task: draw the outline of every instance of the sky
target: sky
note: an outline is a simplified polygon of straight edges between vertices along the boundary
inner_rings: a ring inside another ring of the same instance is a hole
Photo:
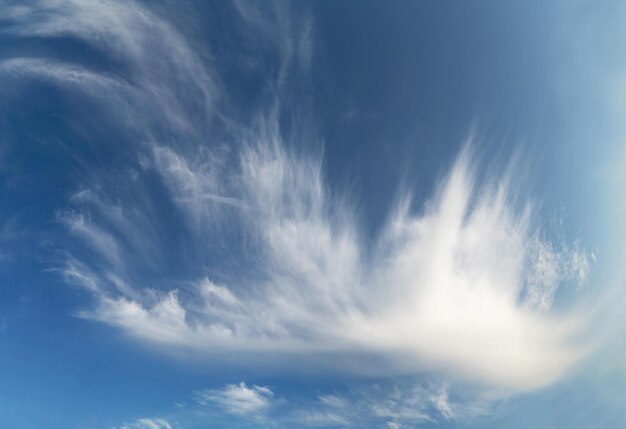
[[[0,427],[66,429],[367,428],[612,428],[626,426],[625,252],[626,128],[626,4],[617,0],[495,1],[280,1],[0,0]]]

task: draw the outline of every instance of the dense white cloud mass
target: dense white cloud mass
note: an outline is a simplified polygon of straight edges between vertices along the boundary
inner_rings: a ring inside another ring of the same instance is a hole
[[[72,208],[58,212],[58,220],[97,257],[95,261],[70,255],[61,271],[67,280],[86,287],[95,297],[95,305],[79,314],[117,327],[142,340],[204,352],[235,351],[264,353],[268,358],[301,355],[314,363],[318,356],[332,356],[339,367],[351,360],[351,370],[388,375],[431,369],[513,391],[535,389],[559,379],[587,352],[584,344],[577,341],[583,316],[551,309],[555,294],[561,283],[583,283],[589,270],[588,258],[579,245],[560,247],[542,238],[542,232],[534,227],[532,208],[518,202],[510,179],[482,185],[473,172],[471,145],[464,149],[432,197],[419,207],[407,196],[391,209],[388,223],[373,242],[363,239],[351,200],[326,185],[320,158],[289,149],[281,133],[275,108],[259,112],[254,126],[230,125],[230,154],[203,145],[219,86],[217,73],[208,69],[181,35],[155,14],[132,2],[38,1],[36,6],[10,8],[9,17],[20,23],[18,32],[25,36],[56,37],[71,35],[119,57],[129,68],[127,79],[53,59],[15,58],[0,62],[0,70],[20,79],[32,77],[81,90],[118,116],[125,126],[143,137],[137,148],[138,168],[126,180],[145,174],[157,174],[168,194],[166,199],[182,214],[191,242],[227,247],[246,268],[218,274],[207,268],[192,284],[182,277],[163,290],[140,280],[132,262],[150,260],[163,242],[151,221],[155,214],[140,194],[122,197],[108,192],[106,178],[80,187],[70,202]],[[276,78],[281,83],[290,65],[307,66],[310,26],[298,27],[285,24],[287,10],[279,6],[269,18],[246,3],[238,5],[243,22],[278,45],[282,66]],[[203,393],[205,399],[241,413],[263,409],[272,395],[264,387],[240,385]],[[427,398],[446,419],[454,416],[444,392]],[[227,240],[232,230],[245,239],[245,247]],[[159,138],[159,126],[169,129],[168,139]],[[371,368],[364,364],[371,357],[380,361]],[[284,24],[275,26],[265,20],[272,18]],[[158,46],[162,55],[149,54]]]

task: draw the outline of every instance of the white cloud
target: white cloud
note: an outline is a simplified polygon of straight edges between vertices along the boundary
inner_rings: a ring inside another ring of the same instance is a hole
[[[98,309],[83,314],[119,326],[138,337],[155,342],[180,344],[208,351],[218,348],[254,350],[272,353],[335,353],[339,364],[354,358],[353,349],[385,358],[384,373],[390,374],[435,369],[496,386],[522,390],[543,386],[561,377],[584,353],[584,347],[574,342],[578,321],[576,315],[558,316],[549,312],[552,297],[560,282],[569,279],[570,267],[586,260],[582,251],[559,252],[548,243],[540,242],[532,228],[529,209],[517,214],[503,183],[491,190],[477,187],[469,171],[469,154],[463,153],[425,212],[415,215],[402,204],[390,221],[370,259],[349,219],[354,218],[345,204],[337,204],[328,198],[318,163],[294,158],[276,144],[251,148],[242,155],[240,199],[256,210],[242,210],[239,226],[255,238],[258,264],[249,268],[263,281],[244,279],[239,284],[217,286],[206,279],[199,280],[192,297],[183,298],[174,292],[152,293],[147,300],[114,295],[102,298]]]
[[[70,232],[82,238],[91,248],[99,253],[102,258],[108,259],[111,263],[116,265],[120,263],[120,252],[118,244],[112,235],[92,223],[84,214],[74,212],[68,211],[57,213],[57,219],[68,227]]]
[[[126,73],[122,79],[119,72],[90,69],[52,57],[12,58],[0,61],[0,71],[17,78],[36,78],[48,80],[70,90],[74,88],[97,100],[126,127],[143,131],[165,124],[185,138],[197,138],[202,131],[188,120],[192,116],[207,121],[213,115],[213,100],[217,91],[210,71],[203,66],[200,58],[203,54],[198,47],[191,47],[182,35],[156,14],[132,0],[122,1],[97,2],[85,0],[37,0],[26,6],[2,5],[2,12],[10,20],[2,30],[15,36],[48,38],[71,37],[76,38],[126,64]],[[184,93],[188,94],[184,102],[177,94]],[[146,138],[151,139],[156,137],[149,132]],[[159,51],[163,55],[153,55]]]
[[[171,424],[167,420],[160,418],[140,418],[135,422],[130,424],[126,424],[122,425],[121,429],[172,429]]]
[[[290,2],[278,1],[263,3],[256,3],[237,0],[232,3],[243,22],[242,32],[250,32],[250,36],[247,41],[252,47],[259,43],[259,48],[263,48],[269,45],[275,48],[280,60],[280,66],[274,79],[278,89],[284,97],[289,95],[288,80],[292,69],[296,69],[299,75],[309,73],[313,47],[312,39],[313,25],[312,17],[308,13],[298,14],[292,13],[299,5]]]
[[[113,77],[90,71],[80,66],[76,65],[63,63],[55,60],[36,58],[21,57],[8,59],[0,62],[0,66],[3,71],[15,77],[24,77],[37,76],[43,79],[47,79],[52,80],[61,85],[69,87],[73,86],[78,87],[88,92],[93,96],[103,95],[109,97],[114,93],[132,89]]]
[[[222,389],[209,389],[197,392],[197,401],[202,405],[215,405],[221,408],[228,413],[241,416],[255,416],[261,414],[267,410],[271,405],[274,394],[268,387],[253,385],[249,387],[243,382],[236,384],[230,384]]]
[[[448,393],[444,388],[438,392],[430,397],[430,401],[431,400],[434,407],[446,420],[452,419],[456,416],[452,407],[449,402]]]
[[[321,394],[313,398],[308,397],[308,392],[293,392],[292,398],[279,397],[268,387],[244,383],[228,384],[221,388],[207,389],[193,392],[194,403],[185,415],[187,423],[204,421],[213,417],[215,412],[226,414],[235,420],[256,424],[265,427],[269,425],[277,427],[396,427],[407,428],[446,421],[465,422],[491,413],[496,402],[502,398],[484,391],[475,390],[462,396],[457,390],[452,390],[445,384],[431,382],[412,384],[404,380],[401,387],[390,382],[384,386],[379,384],[362,385],[348,389],[343,389],[343,393],[336,392]],[[131,429],[137,426],[123,426]]]
[[[227,181],[223,180],[225,174],[222,164],[222,160],[214,154],[205,152],[207,158],[193,164],[170,148],[158,146],[153,149],[154,166],[161,176],[173,198],[177,203],[185,208],[185,212],[195,228],[201,228],[203,224],[213,224],[222,206],[228,206],[245,209],[249,206],[239,198],[229,195],[232,191]]]
[[[466,422],[493,413],[495,404],[503,398],[494,392],[474,390],[469,394],[460,395],[456,390],[452,391],[447,385],[438,383],[424,383],[422,384],[398,386],[393,384],[385,386],[374,384],[352,389],[342,394],[335,393],[318,396],[317,401],[309,401],[304,405],[295,401],[283,402],[284,422],[315,427],[376,427],[380,426],[395,427],[419,427],[423,424],[431,424],[445,421]]]
[[[181,34],[154,13],[133,2],[41,1],[7,14],[21,24],[7,30],[27,36],[76,37],[115,56],[128,67],[128,76],[119,77],[52,59],[7,59],[0,67],[19,79],[21,73],[43,76],[60,85],[76,84],[113,112],[119,112],[120,121],[146,139],[138,153],[143,168],[157,174],[165,187],[169,204],[192,220],[185,250],[201,261],[202,272],[190,286],[188,278],[174,279],[166,291],[145,283],[129,261],[153,259],[158,235],[147,226],[156,214],[151,204],[140,204],[140,192],[106,198],[106,182],[71,202],[86,211],[65,212],[59,217],[78,238],[101,256],[92,261],[69,258],[62,274],[69,280],[82,283],[96,296],[97,305],[79,314],[118,327],[137,338],[166,346],[182,346],[208,353],[226,350],[257,352],[281,360],[295,355],[313,364],[327,356],[339,369],[386,376],[435,370],[448,375],[518,392],[542,387],[562,377],[586,354],[585,344],[577,343],[584,314],[551,311],[556,289],[564,282],[583,281],[589,270],[587,255],[578,247],[557,246],[544,239],[533,223],[535,213],[515,200],[510,178],[485,187],[474,177],[470,149],[464,150],[433,196],[417,211],[410,196],[399,202],[379,236],[367,241],[359,232],[358,213],[342,195],[325,183],[320,159],[288,149],[280,130],[277,109],[259,114],[255,126],[245,127],[225,120],[235,160],[224,159],[206,146],[218,78]],[[286,24],[277,28],[278,35],[291,34],[292,40],[277,47],[285,56],[277,81],[282,82],[296,47],[310,43],[310,29],[301,34]],[[240,409],[268,403],[268,396],[256,386],[234,385],[230,394],[242,394]],[[210,250],[224,245],[240,267],[211,270]],[[240,4],[238,10],[245,22],[268,19],[264,14]],[[454,417],[444,395],[436,398],[441,415]],[[272,19],[286,20],[284,8],[271,13]],[[214,401],[228,397],[213,391]],[[258,32],[269,31],[266,21]],[[89,219],[88,210],[101,214]],[[228,216],[216,216],[228,207]],[[286,40],[271,33],[271,40]]]

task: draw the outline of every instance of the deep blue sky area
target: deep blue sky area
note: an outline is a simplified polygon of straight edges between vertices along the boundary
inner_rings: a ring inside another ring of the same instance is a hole
[[[189,428],[616,428],[626,425],[626,369],[624,333],[624,171],[626,35],[622,30],[626,9],[620,1],[348,1],[334,2],[7,0],[0,3],[0,427],[156,429]]]

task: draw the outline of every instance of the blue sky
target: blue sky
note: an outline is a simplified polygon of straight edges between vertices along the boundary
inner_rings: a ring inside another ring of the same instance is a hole
[[[626,9],[620,1],[394,1],[294,2],[7,0],[0,3],[0,424],[18,428],[528,428],[601,428],[626,426],[626,345],[624,339],[624,206],[626,34],[622,30]]]

